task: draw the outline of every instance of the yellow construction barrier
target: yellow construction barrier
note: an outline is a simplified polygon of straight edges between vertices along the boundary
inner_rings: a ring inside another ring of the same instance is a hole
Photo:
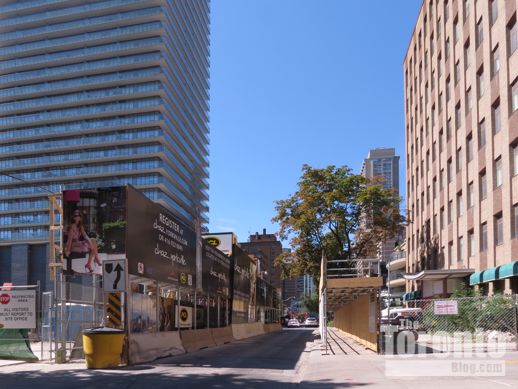
[[[121,361],[121,356],[123,349],[124,339],[125,335],[124,331],[105,327],[95,329],[85,330],[83,333],[83,347],[86,360],[86,364],[87,368],[92,369],[112,368],[120,366]]]

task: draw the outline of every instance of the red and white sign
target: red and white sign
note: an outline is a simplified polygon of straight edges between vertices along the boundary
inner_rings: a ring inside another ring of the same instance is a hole
[[[457,315],[458,313],[458,305],[456,300],[444,300],[440,301],[434,301],[434,313],[437,315]]]
[[[2,328],[13,329],[25,329],[36,328],[36,295],[34,290],[18,290],[16,291],[0,291],[0,323]]]

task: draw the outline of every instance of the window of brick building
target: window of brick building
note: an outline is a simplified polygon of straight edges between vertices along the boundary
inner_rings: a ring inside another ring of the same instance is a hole
[[[510,54],[511,56],[518,47],[518,29],[516,21],[516,16],[515,16],[512,22],[509,24],[508,29],[508,36],[509,44]]]
[[[502,214],[500,214],[495,216],[495,244],[500,246],[503,242],[503,219]]]
[[[500,156],[496,161],[495,159],[495,187],[497,188],[501,186],[503,182],[503,181],[502,160]]]
[[[481,174],[480,172],[480,178],[479,183],[480,181],[480,200],[483,200],[487,198],[487,178],[486,173],[484,170]]]
[[[483,223],[481,224],[480,235],[480,250],[482,251],[486,251],[488,247],[487,225],[487,224],[488,223]]]
[[[476,47],[478,48],[482,43],[484,39],[483,28],[483,20],[481,17],[480,19],[476,26]]]

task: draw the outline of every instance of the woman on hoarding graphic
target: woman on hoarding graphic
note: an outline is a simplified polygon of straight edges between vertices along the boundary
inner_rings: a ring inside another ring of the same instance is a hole
[[[92,260],[98,265],[102,265],[98,257],[98,252],[96,240],[89,237],[84,228],[82,221],[82,216],[80,210],[75,210],[72,215],[72,219],[67,229],[67,241],[65,247],[65,257],[78,258],[84,256],[84,254],[88,254],[87,264],[85,266],[85,271],[89,273],[93,273],[92,264]],[[70,267],[69,271],[73,270]]]

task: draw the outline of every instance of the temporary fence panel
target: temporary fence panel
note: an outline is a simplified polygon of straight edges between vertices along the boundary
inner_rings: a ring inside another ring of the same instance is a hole
[[[399,307],[391,307],[388,315],[382,316],[382,329],[390,327],[392,332],[412,331],[418,344],[431,351],[443,352],[455,350],[474,351],[486,351],[496,343],[507,350],[516,350],[518,339],[518,323],[517,319],[518,305],[518,296],[496,296],[416,300],[407,301],[405,306]]]
[[[13,286],[0,286],[0,358],[7,359],[24,360],[35,361],[33,360],[43,359],[43,348],[37,347],[40,342],[41,326],[41,302],[40,289],[39,285]],[[35,355],[39,353],[39,357]]]

